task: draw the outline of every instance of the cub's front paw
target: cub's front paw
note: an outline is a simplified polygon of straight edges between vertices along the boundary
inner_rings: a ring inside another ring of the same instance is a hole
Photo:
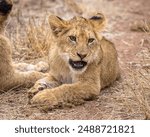
[[[32,88],[28,91],[28,95],[29,101],[34,97],[32,96],[36,95],[40,90],[41,92],[45,89],[51,89],[57,86],[58,84],[56,82],[52,81],[48,83],[49,82],[46,82],[45,78],[38,80]]]
[[[41,61],[35,65],[35,70],[41,72],[45,72],[49,70],[49,66],[48,63]]]
[[[58,105],[58,101],[54,94],[49,90],[46,89],[46,90],[40,92],[33,97],[30,102],[31,104],[36,106],[45,111],[48,110],[49,110],[56,107]]]
[[[40,91],[41,91],[47,88],[46,84],[42,83],[37,83],[33,86],[35,87],[32,87],[28,92],[28,96],[29,102],[30,104],[30,101],[33,97],[34,96]]]

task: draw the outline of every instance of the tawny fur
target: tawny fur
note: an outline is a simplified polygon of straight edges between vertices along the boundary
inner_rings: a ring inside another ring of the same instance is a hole
[[[108,40],[98,33],[100,31],[104,28],[106,19],[103,14],[100,13],[88,19],[81,17],[74,17],[73,19],[66,21],[56,16],[51,15],[49,19],[50,24],[53,34],[54,38],[49,51],[49,59],[50,69],[49,76],[36,82],[35,86],[29,90],[29,95],[30,103],[36,104],[44,109],[48,109],[53,108],[60,106],[67,105],[68,103],[75,104],[82,104],[85,100],[89,100],[93,99],[98,96],[102,88],[108,86],[114,82],[120,76],[116,50],[113,43]],[[69,59],[72,59],[74,61],[79,61],[81,60],[78,54],[84,56],[83,61],[87,62],[87,64],[84,68],[77,70],[71,67],[69,63]],[[70,36],[74,36],[77,38],[71,38],[70,40]],[[94,38],[93,42],[90,38]]]
[[[0,3],[0,92],[3,92],[13,88],[19,87],[20,86],[29,87],[33,85],[34,85],[35,81],[45,76],[43,73],[34,71],[22,72],[17,69],[20,69],[21,67],[25,68],[25,66],[27,67],[28,65],[24,63],[22,64],[15,64],[12,62],[11,49],[11,45],[9,39],[5,37],[3,33],[5,25],[5,22],[8,16],[11,11],[12,5],[13,5],[11,0],[1,0]],[[34,67],[35,67],[36,70],[36,66],[31,66]],[[30,69],[31,68],[27,69],[30,70]],[[43,68],[43,63],[42,66]]]

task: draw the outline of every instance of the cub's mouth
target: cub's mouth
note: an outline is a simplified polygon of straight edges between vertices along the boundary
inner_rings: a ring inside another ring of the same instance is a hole
[[[87,62],[83,61],[74,61],[70,59],[69,58],[69,63],[71,66],[73,68],[77,70],[84,68],[87,64]]]

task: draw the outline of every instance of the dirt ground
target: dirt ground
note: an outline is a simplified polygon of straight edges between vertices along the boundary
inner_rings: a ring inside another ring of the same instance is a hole
[[[15,0],[13,11],[6,29],[6,34],[11,40],[13,47],[13,60],[16,62],[33,62],[33,59],[29,58],[30,53],[28,49],[32,43],[28,42],[26,38],[26,27],[30,19],[34,18],[35,23],[39,24],[47,18],[49,14],[55,14],[67,19],[76,15],[82,15],[86,17],[90,16],[93,13],[102,11],[106,15],[108,22],[106,29],[103,31],[103,35],[113,42],[115,43],[118,54],[122,77],[119,81],[116,82],[110,87],[101,91],[99,97],[93,101],[88,101],[84,104],[80,106],[76,106],[69,108],[58,109],[47,112],[42,112],[37,108],[28,104],[27,93],[28,88],[15,91],[13,90],[0,94],[0,119],[70,119],[68,120],[77,119],[149,119],[150,113],[150,83],[149,85],[150,77],[150,26],[148,29],[148,23],[150,23],[150,1],[146,0],[101,0],[77,0],[76,4],[71,4],[66,0],[20,0],[22,1]],[[147,30],[138,28],[138,22],[147,26]],[[48,29],[47,22],[46,24]]]

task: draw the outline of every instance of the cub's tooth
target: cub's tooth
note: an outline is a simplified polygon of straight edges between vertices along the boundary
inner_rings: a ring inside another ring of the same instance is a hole
[[[74,66],[78,66],[78,65],[74,63]]]

